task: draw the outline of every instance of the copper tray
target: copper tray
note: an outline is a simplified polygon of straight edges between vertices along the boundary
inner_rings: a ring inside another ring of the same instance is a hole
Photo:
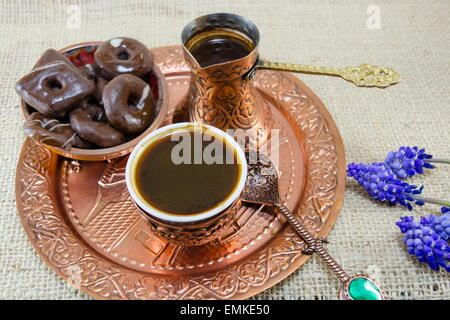
[[[309,258],[301,253],[304,243],[283,219],[262,206],[242,206],[230,230],[220,240],[196,247],[182,247],[171,245],[153,235],[132,204],[124,182],[124,168],[126,157],[102,162],[75,162],[57,155],[27,138],[21,153],[16,174],[16,202],[22,224],[34,248],[56,273],[93,297],[103,299],[240,299],[252,296],[274,285],[299,268]],[[255,78],[256,86],[268,102],[274,115],[274,126],[280,129],[280,191],[288,207],[299,215],[310,229],[321,236],[326,236],[335,222],[343,200],[345,177],[345,164],[343,144],[335,124],[321,101],[297,78],[287,73],[259,70]],[[155,48],[156,61],[166,78],[169,91],[169,111],[165,124],[176,120],[189,84],[190,76],[179,46]]]

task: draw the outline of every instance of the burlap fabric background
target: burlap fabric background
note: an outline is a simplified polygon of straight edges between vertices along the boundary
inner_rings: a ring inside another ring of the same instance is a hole
[[[0,13],[0,37],[2,41],[0,52],[1,77],[0,86],[0,164],[1,168],[0,239],[0,298],[25,299],[89,299],[87,295],[69,287],[41,261],[28,242],[19,222],[14,199],[15,168],[24,137],[21,128],[23,122],[18,109],[18,99],[13,89],[16,80],[30,69],[40,54],[47,48],[60,48],[69,44],[93,40],[103,40],[123,35],[137,38],[150,46],[178,44],[183,26],[197,16],[215,12],[232,12],[246,16],[257,24],[261,33],[261,54],[268,59],[340,67],[367,63],[394,67],[403,77],[399,84],[386,90],[359,88],[340,79],[309,75],[299,76],[321,98],[334,118],[344,140],[348,162],[380,161],[388,151],[403,145],[422,145],[435,156],[450,157],[449,51],[450,47],[448,28],[450,5],[449,0],[433,1],[332,0],[324,1],[224,1],[175,1],[169,0],[147,1],[1,1]],[[329,237],[329,249],[350,273],[369,273],[380,282],[392,299],[450,299],[449,275],[444,272],[434,272],[405,253],[399,231],[395,224],[400,216],[409,215],[407,210],[380,205],[368,199],[353,182],[348,181],[344,204],[337,222]],[[258,295],[256,299],[335,299],[339,282],[314,256],[303,267],[281,283]],[[426,185],[425,194],[440,198],[450,198],[450,166],[441,167],[412,181]],[[81,9],[81,22],[78,29],[67,28],[68,8],[73,3]],[[380,30],[367,27],[368,7],[375,4],[380,10]],[[437,206],[430,205],[415,210],[413,215],[417,217],[440,211]]]

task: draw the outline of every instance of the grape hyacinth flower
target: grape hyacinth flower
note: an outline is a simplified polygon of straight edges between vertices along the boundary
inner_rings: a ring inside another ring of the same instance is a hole
[[[421,217],[421,220],[420,220],[422,224],[430,226],[436,234],[438,234],[443,240],[448,241],[449,241],[450,237],[450,208],[448,207],[442,207],[441,211],[443,214],[439,216],[431,215],[428,217]]]
[[[421,196],[423,186],[419,188],[417,186],[409,184],[397,178],[397,176],[389,169],[387,169],[384,163],[374,163],[371,165],[362,163],[356,164],[351,162],[347,167],[347,176],[352,177],[362,186],[371,197],[382,202],[387,202],[392,205],[399,204],[405,207],[409,210],[413,210],[413,204],[422,206],[426,203],[431,203],[443,206],[450,207],[450,201],[443,200],[426,197]]]
[[[424,168],[432,169],[436,167],[430,163],[426,161],[433,158],[431,155],[425,153],[425,149],[420,149],[416,146],[413,147],[400,147],[397,151],[393,151],[389,152],[384,162],[385,166],[390,169],[391,169],[394,174],[400,178],[406,178],[412,176],[416,174],[422,174]]]
[[[414,217],[402,217],[396,224],[404,235],[403,240],[406,244],[408,254],[416,256],[419,262],[425,262],[434,270],[439,270],[441,266],[448,272],[450,272],[450,247],[447,241],[438,234],[433,228],[432,224],[429,224],[429,218],[437,216],[431,216],[428,218],[424,219],[420,222],[414,222]]]
[[[425,149],[420,149],[416,146],[412,147],[402,146],[397,151],[393,151],[389,152],[384,162],[385,166],[393,172],[397,177],[402,179],[413,176],[416,174],[421,174],[424,172],[423,168],[432,169],[436,167],[431,163],[443,163],[450,164],[450,160],[446,159],[433,158],[433,156],[429,154],[425,153]]]
[[[350,163],[347,169],[347,175],[354,178],[368,193],[373,198],[382,202],[387,202],[392,205],[399,204],[411,210],[413,209],[412,204],[425,205],[424,201],[415,199],[417,198],[414,197],[422,192],[423,187],[418,188],[417,186],[411,185],[396,178],[393,172],[385,167],[383,163],[373,163],[372,165],[361,163],[358,164]]]

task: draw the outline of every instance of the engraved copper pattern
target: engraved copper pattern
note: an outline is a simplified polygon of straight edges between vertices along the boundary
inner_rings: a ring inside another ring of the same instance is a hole
[[[148,224],[139,216],[123,186],[123,158],[104,162],[74,162],[56,155],[28,138],[24,144],[17,170],[16,183],[16,202],[24,229],[36,250],[55,272],[65,279],[69,278],[74,267],[81,271],[81,289],[94,297],[102,299],[236,299],[249,297],[282,280],[302,265],[309,256],[302,254],[305,244],[292,229],[285,227],[285,222],[263,206],[241,206],[231,227],[218,240],[196,247],[184,247],[171,244],[152,233]],[[255,85],[274,115],[274,126],[281,128],[280,185],[280,194],[288,208],[296,213],[307,227],[318,235],[325,236],[334,223],[343,199],[345,175],[345,162],[342,141],[330,116],[318,98],[298,79],[288,74],[271,71],[261,71],[254,77]],[[154,49],[156,62],[167,78],[170,108],[166,123],[170,123],[181,107],[188,88],[190,75],[183,60],[181,46]]]
[[[225,232],[231,225],[233,223],[239,207],[242,207],[238,198],[230,207],[223,211],[214,218],[188,225],[176,225],[165,223],[152,217],[145,213],[145,211],[138,207],[138,209],[142,216],[148,223],[152,233],[166,240],[171,244],[181,246],[197,246],[211,242],[219,238],[221,234]]]
[[[253,150],[248,150],[245,152],[248,166],[246,183],[241,195],[242,200],[253,203],[258,203],[268,205],[273,205],[281,202],[278,190],[278,173],[276,167],[266,155],[260,152],[257,152]]]
[[[243,77],[247,72],[252,69],[258,58],[256,47],[248,56],[241,59],[204,68],[199,67],[185,48],[185,56],[192,71],[192,81],[186,103],[191,121],[208,124],[223,129],[252,129],[251,143],[255,145],[263,143],[268,138],[267,134],[272,127],[272,115],[264,100],[254,86],[253,80]]]

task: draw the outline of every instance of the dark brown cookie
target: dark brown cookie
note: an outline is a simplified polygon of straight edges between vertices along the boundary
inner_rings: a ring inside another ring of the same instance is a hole
[[[34,68],[35,69],[42,66],[53,62],[60,61],[70,65],[73,65],[71,61],[63,54],[53,49],[47,49],[42,55],[37,62]]]
[[[95,64],[98,73],[107,80],[111,80],[116,76],[124,74],[130,74],[141,77],[151,71],[154,61],[153,55],[145,45],[135,39],[124,37],[118,37],[104,42],[96,51],[94,56]]]
[[[102,100],[103,90],[105,86],[108,82],[109,81],[105,79],[100,76],[99,75],[96,79],[96,88],[94,94],[95,98],[99,104],[103,104]]]
[[[61,61],[55,61],[48,64],[42,65],[20,79],[16,85],[16,92],[20,95],[23,100],[42,114],[49,117],[61,118],[78,103],[93,92],[95,88],[94,83],[83,76],[75,67]]]
[[[124,135],[106,123],[102,122],[103,110],[99,105],[89,105],[84,108],[79,108],[75,109],[70,112],[70,122],[71,126],[76,133],[85,140],[93,143],[101,147],[110,147],[118,145],[126,141],[126,139]]]
[[[72,147],[87,148],[91,148],[94,146],[90,143],[85,141],[78,137],[69,124],[65,124],[55,119],[46,117],[39,113],[36,112],[31,115],[29,120],[24,125],[24,131],[26,135],[38,142],[48,145],[65,149],[69,149]]]
[[[155,112],[155,103],[152,92],[149,85],[139,78],[132,75],[120,75],[111,80],[104,88],[102,98],[106,115],[110,124],[123,133],[128,134],[135,134],[140,133],[150,126],[153,120]]]

